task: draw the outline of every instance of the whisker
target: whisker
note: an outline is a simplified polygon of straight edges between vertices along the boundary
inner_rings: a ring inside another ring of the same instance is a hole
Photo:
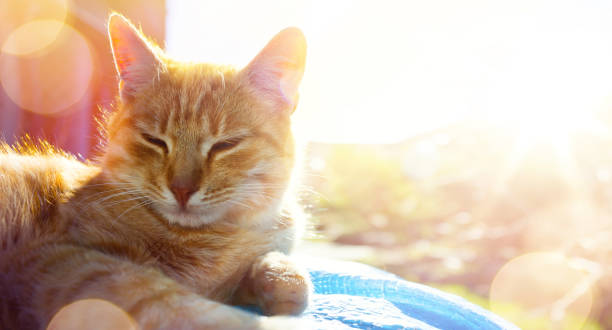
[[[117,221],[124,215],[130,211],[138,207],[140,207],[152,204],[154,202],[151,200],[146,200],[146,201],[138,203],[129,208],[120,214],[116,219]]]
[[[104,201],[117,197],[123,196],[126,195],[135,195],[137,191],[124,191],[122,192],[121,192],[105,196],[97,200],[93,201],[90,202],[94,203],[98,203],[103,204]]]
[[[243,206],[244,207],[252,210],[252,207],[248,205],[237,201],[232,199],[229,199],[224,201],[225,202],[227,202],[241,206]]]
[[[101,186],[107,186],[109,185],[114,186],[127,185],[131,185],[131,183],[123,182],[102,182],[104,183],[91,184],[87,184],[88,187]]]
[[[124,191],[127,189],[125,188],[115,188],[117,189],[112,189],[101,191],[91,195],[87,196],[84,200],[85,201],[90,201],[97,196],[104,194],[109,193],[120,191]]]
[[[220,194],[227,193],[229,189],[230,191],[234,188],[232,187],[227,187],[225,188],[224,188],[219,191],[217,191],[213,193],[205,195],[202,199],[201,197],[201,201],[206,201],[206,200],[214,198],[220,195]]]
[[[143,179],[138,177],[127,175],[129,176],[125,176],[126,179],[129,179],[139,183],[120,182],[120,184],[131,185],[129,186],[136,187],[145,187],[157,193],[159,193],[158,191],[160,188],[154,185],[149,182],[143,181]]]
[[[203,206],[209,206],[213,205],[223,198],[227,197],[228,194],[225,194],[216,196],[215,197],[205,201],[206,204]]]
[[[148,200],[148,198],[144,196],[138,196],[131,198],[113,202],[115,203],[106,204],[103,206],[108,207],[132,201],[139,200]]]

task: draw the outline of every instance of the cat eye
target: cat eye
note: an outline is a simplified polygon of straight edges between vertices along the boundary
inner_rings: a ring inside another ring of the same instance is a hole
[[[209,152],[211,154],[212,154],[223,151],[228,150],[234,147],[240,143],[242,139],[240,138],[233,138],[235,139],[230,139],[215,143],[211,148]]]
[[[156,146],[162,149],[163,149],[164,153],[168,153],[168,147],[166,143],[166,142],[161,139],[155,137],[151,135],[144,133],[142,133],[142,135],[143,139],[147,141],[147,142]]]

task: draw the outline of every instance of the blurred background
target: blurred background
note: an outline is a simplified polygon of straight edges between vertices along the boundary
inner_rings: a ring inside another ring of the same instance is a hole
[[[307,67],[301,90],[301,103],[293,119],[298,138],[306,143],[301,196],[315,231],[298,253],[346,259],[373,264],[405,278],[460,295],[499,314],[526,329],[612,329],[612,39],[612,2],[601,0],[430,1],[300,0],[224,1],[179,0],[0,0],[0,134],[8,143],[25,134],[45,139],[85,159],[91,156],[99,141],[94,118],[114,100],[117,82],[105,30],[106,17],[113,10],[124,14],[175,57],[188,60],[245,65],[282,27],[299,26],[309,41]]]

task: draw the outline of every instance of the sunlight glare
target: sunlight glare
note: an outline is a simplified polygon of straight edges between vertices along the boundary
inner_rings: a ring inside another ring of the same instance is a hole
[[[607,31],[612,31],[612,19],[601,12],[611,6],[605,3],[563,2],[544,0],[501,2],[440,0],[421,2],[390,1],[307,1],[303,0],[254,2],[246,1],[202,2],[197,0],[168,1],[168,21],[167,48],[171,55],[186,59],[220,63],[246,64],[272,36],[286,26],[298,26],[305,32],[308,42],[306,73],[302,84],[300,105],[295,115],[297,130],[310,140],[326,142],[371,143],[397,142],[420,133],[467,121],[496,121],[511,114],[520,113],[520,121],[533,137],[553,140],[568,131],[579,129],[580,117],[600,110],[612,91],[612,48]],[[567,116],[560,111],[570,111]]]
[[[558,253],[546,252],[534,252],[515,258],[501,268],[491,284],[490,295],[490,308],[493,312],[514,322],[518,325],[529,328],[566,329],[580,329],[590,312],[593,301],[593,295],[591,291],[592,278],[580,262],[573,261]]]
[[[93,59],[88,41],[80,32],[66,24],[57,21],[56,25],[62,25],[60,34],[53,40],[53,44],[43,53],[37,52],[28,56],[20,56],[5,52],[0,53],[0,82],[6,94],[19,106],[30,111],[47,115],[60,113],[80,100],[88,89],[93,72]],[[47,24],[37,25],[35,20],[32,24],[43,29]],[[19,76],[23,79],[14,79]]]
[[[107,301],[99,299],[82,299],[65,306],[57,312],[48,325],[47,330],[79,330],[83,329],[98,330],[108,329],[127,330],[134,330],[138,329],[136,322],[124,311],[119,307]]]
[[[60,32],[67,15],[69,5],[67,0],[40,0],[34,1],[12,0],[4,0],[0,2],[0,21],[3,25],[0,29],[0,43],[2,51],[15,55],[25,55],[42,50],[53,42]]]
[[[25,24],[16,29],[10,34],[1,47],[1,51],[13,55],[25,56],[41,50],[50,45],[57,37],[64,25],[64,22],[53,20],[36,20]]]
[[[518,147],[516,151],[520,154],[524,154],[529,149],[534,146],[541,145],[549,146],[553,148],[559,157],[563,156],[569,151],[570,147],[571,138],[577,134],[587,132],[593,132],[599,130],[599,125],[593,113],[576,111],[569,109],[565,109],[568,111],[557,111],[558,109],[531,109],[524,111],[518,111],[504,119],[502,122],[497,124],[507,129],[514,131],[518,139]]]

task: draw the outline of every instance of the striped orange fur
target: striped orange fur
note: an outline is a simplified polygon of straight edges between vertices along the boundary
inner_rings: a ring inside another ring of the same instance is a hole
[[[30,143],[0,148],[0,329],[40,329],[48,326],[63,307],[87,299],[98,299],[110,302],[125,312],[141,329],[285,328],[297,321],[288,318],[256,316],[233,308],[228,304],[257,304],[267,315],[298,314],[306,307],[311,286],[307,274],[296,265],[288,255],[301,228],[299,222],[286,214],[287,188],[294,161],[294,150],[290,129],[290,116],[297,104],[297,88],[303,73],[305,57],[305,41],[300,31],[292,27],[280,32],[245,69],[239,70],[230,67],[198,63],[180,63],[168,58],[120,15],[112,14],[109,20],[109,34],[120,79],[120,98],[105,124],[107,145],[96,163],[83,163],[43,143],[37,147]]]

